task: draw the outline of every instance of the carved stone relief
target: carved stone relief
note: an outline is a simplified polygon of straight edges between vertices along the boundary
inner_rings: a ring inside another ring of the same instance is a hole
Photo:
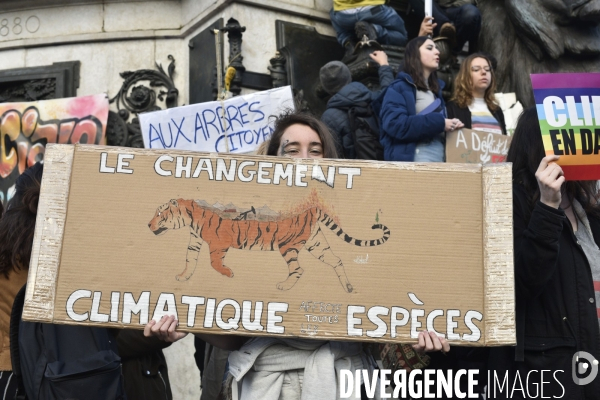
[[[480,38],[480,46],[498,60],[497,75],[499,92],[516,92],[518,98],[524,106],[532,106],[534,103],[529,73],[581,72],[600,71],[600,5],[597,1],[547,0],[479,0],[478,6],[482,14],[483,23]]]
[[[48,66],[2,70],[0,72],[0,102],[26,102],[76,96],[76,91],[79,84],[79,77],[80,61],[72,61],[70,62],[59,62]]]

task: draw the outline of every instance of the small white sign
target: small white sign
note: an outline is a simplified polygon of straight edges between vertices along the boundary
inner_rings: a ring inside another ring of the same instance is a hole
[[[294,109],[291,87],[287,86],[242,96],[238,96],[222,101],[216,101],[190,105],[159,111],[139,114],[145,149],[173,149],[212,152],[246,153],[253,151],[263,142],[269,139],[273,130],[273,116],[277,116],[287,109]]]
[[[430,17],[432,16],[432,0],[425,0],[425,6],[424,4],[425,10],[425,16]]]

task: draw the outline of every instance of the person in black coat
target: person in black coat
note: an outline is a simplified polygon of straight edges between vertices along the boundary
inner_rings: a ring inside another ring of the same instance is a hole
[[[452,99],[446,105],[448,118],[457,118],[469,129],[475,129],[481,131],[506,134],[506,127],[503,113],[495,98],[496,82],[492,62],[486,54],[476,53],[467,57],[462,63],[454,82]]]
[[[388,87],[394,80],[393,71],[388,62],[387,54],[382,51],[375,51],[369,56],[380,65],[379,72],[380,91],[372,91],[360,82],[352,82],[351,72],[346,65],[339,61],[331,61],[320,69],[320,79],[322,87],[332,96],[328,101],[326,109],[321,118],[333,134],[336,141],[337,152],[345,158],[354,159],[356,156],[351,124],[348,113],[352,107],[359,107],[366,108],[371,102],[379,97],[380,93]]]
[[[514,241],[517,346],[490,349],[488,365],[493,383],[495,374],[502,380],[508,373],[508,387],[501,392],[498,385],[492,384],[488,389],[488,399],[502,399],[541,398],[542,387],[544,398],[560,398],[572,400],[598,399],[600,395],[600,377],[585,385],[575,383],[573,378],[588,377],[591,370],[598,369],[597,361],[600,357],[600,327],[597,301],[600,297],[600,210],[597,201],[597,181],[565,181],[562,168],[557,164],[558,156],[545,156],[536,110],[531,107],[520,116],[506,161],[513,163]],[[587,362],[588,374],[578,374],[584,367],[583,362]],[[516,382],[517,391],[512,389]]]
[[[172,344],[156,338],[145,337],[143,331],[128,329],[122,330],[112,330],[118,334],[116,339],[118,351],[122,364],[122,372],[127,400],[173,400],[166,360],[162,350]]]

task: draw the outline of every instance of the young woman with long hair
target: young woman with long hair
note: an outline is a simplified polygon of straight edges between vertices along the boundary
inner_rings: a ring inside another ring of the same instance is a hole
[[[250,338],[232,335],[217,335],[195,334],[216,347],[228,350],[236,350],[229,357],[229,367],[242,389],[239,399],[281,399],[314,398],[335,398],[339,390],[334,366],[341,364],[353,370],[368,369],[374,367],[374,360],[363,351],[362,342],[332,342],[324,340],[314,340],[254,337]],[[277,118],[270,142],[258,153],[263,154],[266,146],[266,155],[296,158],[337,158],[335,143],[332,134],[321,121],[307,113],[289,111]],[[159,321],[151,321],[146,325],[144,333],[148,336],[157,336],[168,342],[178,341],[187,334],[177,331],[177,321],[174,316],[165,316]],[[419,333],[418,343],[414,346],[417,351],[450,351],[448,342],[433,332],[424,332]]]
[[[495,99],[496,81],[491,59],[486,54],[476,53],[467,57],[462,63],[458,74],[455,79],[452,98],[447,105],[448,118],[458,118],[466,128],[501,134],[506,134],[506,128],[503,113]]]
[[[381,135],[380,140],[384,148],[384,160],[392,161],[444,162],[445,158],[445,133],[464,126],[460,120],[446,118],[445,106],[442,94],[443,82],[437,78],[436,71],[439,66],[439,52],[434,41],[424,35],[410,41],[406,46],[404,64],[404,71],[399,73],[396,79],[386,90],[380,110]]]

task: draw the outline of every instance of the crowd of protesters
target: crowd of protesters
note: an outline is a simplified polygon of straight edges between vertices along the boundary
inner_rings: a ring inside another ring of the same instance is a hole
[[[375,51],[369,56],[379,64],[379,91],[371,91],[361,82],[353,82],[351,70],[341,61],[328,62],[320,71],[321,84],[330,97],[322,121],[304,112],[289,112],[277,117],[271,139],[263,144],[257,153],[273,156],[299,158],[366,158],[356,145],[355,126],[347,110],[358,107],[369,109],[379,135],[374,145],[381,149],[380,159],[387,161],[445,162],[445,134],[463,127],[506,135],[503,113],[495,99],[494,60],[476,48],[482,18],[473,2],[468,0],[434,0],[432,16],[425,15],[423,0],[409,1],[421,23],[418,37],[409,40],[402,17],[382,0],[335,0],[329,16],[347,56],[353,53],[358,40],[364,36],[386,45],[405,46],[404,62],[395,78],[384,51]],[[566,182],[556,156],[545,156],[536,110],[532,107],[521,114],[506,161],[512,162],[514,209],[514,252],[517,346],[509,347],[470,349],[450,345],[444,337],[428,331],[420,331],[416,345],[399,345],[396,351],[415,352],[412,367],[448,369],[477,368],[483,377],[486,370],[503,371],[523,377],[533,370],[563,370],[569,379],[554,382],[545,390],[545,396],[569,399],[597,399],[600,395],[600,379],[581,387],[570,379],[574,366],[571,356],[581,350],[600,360],[600,312],[595,303],[600,299],[600,210],[596,181]],[[172,399],[167,369],[162,349],[187,335],[177,330],[178,322],[171,315],[147,324],[145,332],[23,322],[20,316],[32,246],[43,167],[39,163],[25,171],[17,180],[15,193],[4,209],[0,209],[0,399]],[[367,348],[362,343],[197,334],[196,341],[208,343],[212,371],[203,371],[204,399],[225,398],[220,388],[227,375],[238,383],[239,399],[335,399],[340,395],[335,369],[374,370],[383,347]],[[442,95],[444,84],[436,75],[441,58],[433,36],[447,39],[456,54],[468,43],[468,55],[462,62],[447,104]],[[78,382],[65,385],[65,377],[75,374]],[[355,396],[367,398],[363,387]]]

